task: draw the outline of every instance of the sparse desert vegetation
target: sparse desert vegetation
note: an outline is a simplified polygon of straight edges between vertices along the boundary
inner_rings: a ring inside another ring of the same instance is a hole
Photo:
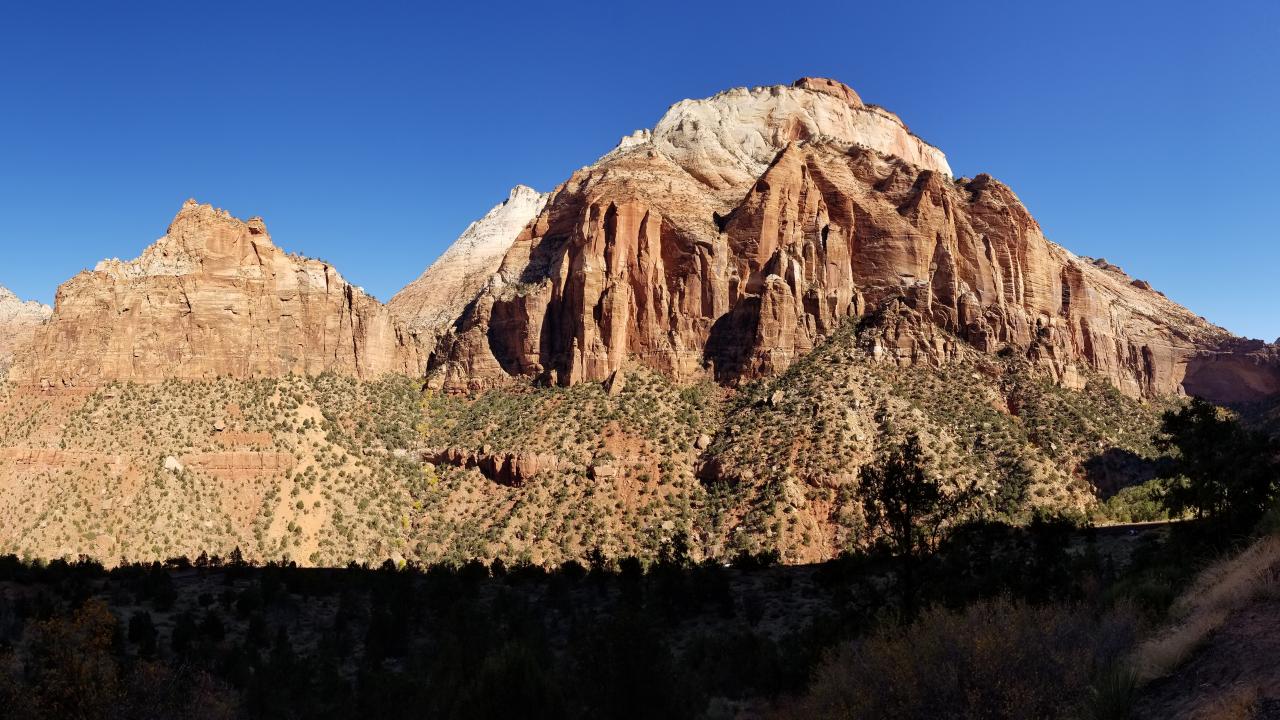
[[[785,562],[814,562],[869,544],[877,532],[866,521],[858,477],[860,469],[910,436],[918,437],[923,460],[949,493],[964,489],[969,499],[947,522],[994,518],[1020,525],[1038,513],[1090,514],[1100,521],[1159,520],[1153,434],[1166,404],[1129,400],[1098,378],[1081,391],[1059,388],[1020,359],[971,353],[948,365],[901,368],[873,360],[861,346],[858,326],[852,322],[777,378],[730,390],[710,383],[684,385],[636,365],[614,386],[543,387],[520,379],[472,396],[424,390],[420,381],[394,376],[364,382],[334,374],[253,380],[179,381],[43,391],[6,387],[0,419],[0,461],[9,469],[0,488],[0,548],[26,558],[73,557],[83,553],[110,563],[240,551],[259,561],[284,558],[308,565],[344,564],[353,559],[464,563],[472,559],[553,564],[600,555],[655,558],[663,542],[683,534],[697,559],[775,552]],[[482,458],[538,457],[540,465],[517,482],[498,482],[472,465],[422,462],[432,452],[447,449]]]

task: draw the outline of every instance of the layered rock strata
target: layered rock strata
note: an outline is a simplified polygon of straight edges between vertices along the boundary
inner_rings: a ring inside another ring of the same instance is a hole
[[[36,330],[29,352],[20,357],[14,373],[22,383],[47,387],[90,386],[110,381],[155,382],[170,378],[269,377],[330,371],[363,378],[389,373],[419,374],[424,366],[422,352],[382,304],[342,278],[330,264],[286,253],[273,243],[261,218],[242,221],[210,206],[187,201],[164,235],[133,261],[107,260],[60,286],[50,321]]]
[[[4,287],[0,287],[0,377],[4,376],[12,362],[14,353],[29,342],[36,329],[47,321],[53,311],[48,306],[34,301],[23,301]]]
[[[424,451],[421,460],[433,465],[446,465],[462,468],[477,468],[484,476],[497,483],[511,487],[522,487],[541,473],[552,473],[564,469],[565,464],[552,454],[527,452],[498,452],[486,447],[477,452],[458,447],[450,447],[445,449]]]

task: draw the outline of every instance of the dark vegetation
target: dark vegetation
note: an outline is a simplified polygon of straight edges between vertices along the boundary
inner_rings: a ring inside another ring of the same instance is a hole
[[[691,563],[677,543],[647,568],[635,559],[587,568],[572,562],[553,570],[472,563],[461,566],[306,569],[289,564],[252,567],[235,561],[175,559],[164,565],[136,565],[107,570],[90,561],[30,565],[10,556],[0,560],[1,696],[12,717],[433,717],[698,717],[749,702],[801,693],[818,661],[836,639],[884,624],[899,601],[894,557],[879,552],[812,567],[771,566],[770,558],[743,557],[732,567]],[[1069,529],[1047,521],[1025,531],[1006,526],[972,527],[964,531],[982,547],[957,539],[919,564],[922,603],[961,607],[983,597],[1010,597],[1021,603],[1084,597],[1087,576],[1115,579],[1094,554],[1073,557],[1062,540]]]
[[[1190,512],[1228,530],[1249,526],[1258,521],[1269,506],[1280,485],[1280,444],[1270,435],[1244,427],[1236,419],[1210,403],[1196,398],[1182,411],[1166,413],[1158,441],[1163,449],[1173,451],[1170,460],[1162,474],[1167,481],[1162,499],[1170,512],[1179,515]]]
[[[896,618],[837,646],[818,666],[807,694],[787,706],[784,714],[797,717],[992,718],[1127,718],[1142,691],[1129,657],[1140,634],[1163,621],[1175,599],[1205,565],[1258,535],[1275,532],[1280,474],[1280,449],[1269,435],[1244,427],[1232,414],[1197,399],[1179,410],[1165,412],[1155,444],[1167,453],[1159,462],[1160,478],[1133,489],[1133,495],[1171,517],[1193,516],[1193,520],[1170,526],[1167,532],[1145,534],[1134,543],[1124,568],[1116,571],[1116,556],[1099,554],[1097,536],[1116,530],[1078,530],[1059,519],[1035,518],[1024,531],[997,524],[967,524],[949,533],[926,558],[919,549],[928,546],[930,523],[911,522],[915,535],[892,529],[888,532],[902,611]],[[942,498],[923,473],[910,441],[868,473],[885,506],[916,509],[912,514],[926,519]],[[1085,538],[1084,552],[1071,553],[1072,536]],[[913,583],[921,562],[921,582]],[[926,610],[913,613],[918,601]]]

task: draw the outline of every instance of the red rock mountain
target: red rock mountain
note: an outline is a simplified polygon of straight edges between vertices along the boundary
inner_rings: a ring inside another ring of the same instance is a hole
[[[152,382],[170,378],[257,377],[332,371],[365,378],[385,373],[418,374],[423,368],[420,350],[379,302],[345,280],[327,263],[288,254],[273,244],[261,218],[240,221],[223,211],[188,200],[163,236],[133,261],[107,260],[60,286],[51,320],[36,330],[31,347],[19,356],[13,373],[20,384],[62,387],[126,380]]]
[[[34,386],[91,386],[114,380],[267,376],[332,371],[363,378],[386,373],[421,374],[438,388],[490,387],[518,374],[560,384],[605,380],[627,363],[639,363],[685,381],[708,377],[730,385],[781,371],[848,321],[861,322],[860,341],[883,361],[902,364],[946,362],[965,343],[983,351],[1025,355],[1061,384],[1078,387],[1089,372],[1099,372],[1132,397],[1194,392],[1221,401],[1247,400],[1280,391],[1280,350],[1234,337],[1105,262],[1081,258],[1050,242],[1012,190],[988,176],[954,179],[943,152],[913,135],[899,118],[832,80],[805,78],[790,86],[741,88],[673,105],[652,130],[638,131],[545,196],[520,187],[386,307],[345,281],[328,264],[287,254],[273,244],[260,218],[243,222],[209,206],[187,202],[164,236],[131,262],[107,261],[62,285],[49,322],[25,322],[10,379]]]
[[[1023,353],[1063,385],[1078,386],[1085,370],[1097,371],[1130,396],[1196,393],[1222,401],[1243,400],[1280,391],[1276,348],[1234,337],[1103,261],[1079,257],[1046,239],[1037,223],[1010,188],[988,176],[954,179],[942,152],[914,136],[894,114],[863,102],[852,89],[836,81],[805,78],[790,86],[738,89],[672,106],[652,131],[640,131],[556,188],[540,213],[513,239],[498,271],[476,295],[437,346],[427,372],[433,385],[454,389],[491,386],[514,374],[562,384],[604,380],[630,360],[687,380],[707,376],[730,384],[780,371],[852,318],[865,321],[864,341],[884,360],[903,364],[945,361],[962,341],[984,351]]]

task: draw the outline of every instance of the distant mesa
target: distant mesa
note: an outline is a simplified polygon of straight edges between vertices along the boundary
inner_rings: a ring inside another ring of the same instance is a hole
[[[520,232],[543,210],[550,195],[518,184],[504,201],[495,206],[480,219],[472,223],[452,245],[419,278],[396,294],[388,303],[389,308],[399,321],[417,336],[427,353],[434,348],[437,338],[444,333],[461,314],[467,305],[490,281],[499,270],[505,256]]]

